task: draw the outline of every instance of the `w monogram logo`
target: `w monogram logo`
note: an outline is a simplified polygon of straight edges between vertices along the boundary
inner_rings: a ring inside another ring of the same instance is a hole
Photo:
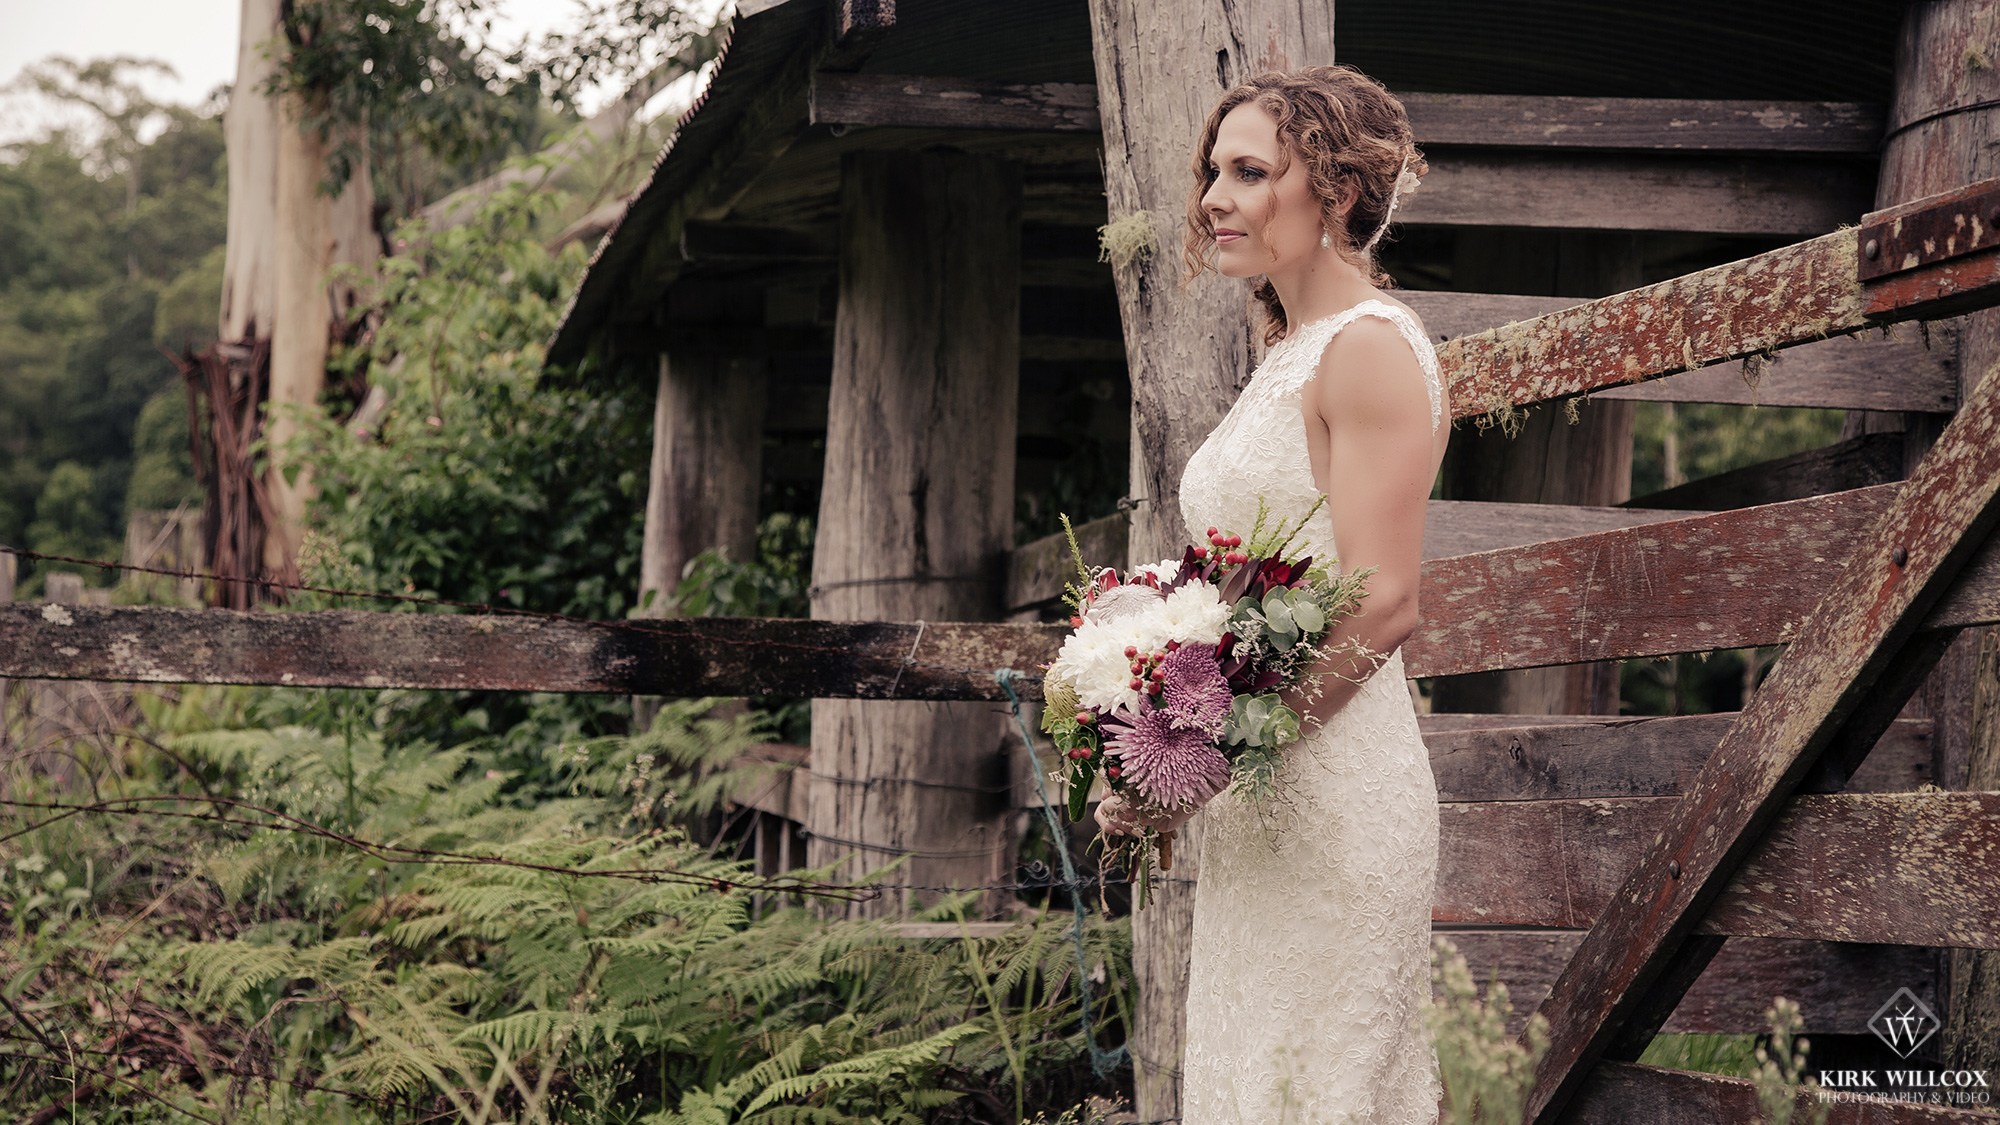
[[[1906,988],[1900,988],[1866,1025],[1892,1050],[1901,1058],[1907,1058],[1939,1030],[1941,1023],[1926,1003]]]

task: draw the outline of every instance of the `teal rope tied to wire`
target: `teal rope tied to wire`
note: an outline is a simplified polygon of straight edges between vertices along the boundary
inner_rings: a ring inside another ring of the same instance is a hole
[[[1041,811],[1051,836],[1051,842],[1060,856],[1063,877],[1071,896],[1074,918],[1071,934],[1076,954],[1080,1013],[1085,1041],[1088,1046],[1093,1073],[1101,1079],[1126,1061],[1129,1053],[1124,1045],[1107,1052],[1095,1041],[1091,1011],[1092,992],[1083,937],[1088,916],[1079,881],[1067,844],[1067,836],[1054,809],[1042,770],[1037,766],[1033,771],[1039,796],[1042,801]],[[1039,761],[1035,739],[1022,712],[1021,702],[1014,688],[1014,681],[1021,676],[1015,669],[1000,669],[993,674],[1010,701],[1011,712],[1031,761]]]

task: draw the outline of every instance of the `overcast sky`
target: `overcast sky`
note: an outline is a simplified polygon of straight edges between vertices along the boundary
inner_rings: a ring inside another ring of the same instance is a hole
[[[159,59],[173,67],[178,78],[147,81],[146,87],[155,100],[185,104],[198,104],[216,87],[234,80],[241,0],[0,0],[0,87],[17,80],[26,66],[55,54],[80,60],[122,55]],[[501,0],[502,30],[509,39],[577,23],[578,0]],[[36,135],[49,123],[51,110],[38,99],[0,92],[0,144]]]

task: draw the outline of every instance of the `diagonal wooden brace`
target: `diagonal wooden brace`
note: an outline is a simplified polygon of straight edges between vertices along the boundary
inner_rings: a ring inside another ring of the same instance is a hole
[[[1693,781],[1671,819],[1589,932],[1539,1010],[1551,1023],[1551,1044],[1528,1100],[1529,1121],[1550,1125],[1606,1053],[1627,1053],[1647,1023],[1657,1025],[1699,969],[1703,949],[1685,949],[1692,930],[1794,792],[1830,749],[1892,716],[1898,700],[1919,677],[1908,662],[1925,654],[1911,649],[1922,621],[2000,518],[2000,378],[1988,378],[1979,386],[1888,510],[1861,536],[1841,575],[1798,631],[1797,638]]]

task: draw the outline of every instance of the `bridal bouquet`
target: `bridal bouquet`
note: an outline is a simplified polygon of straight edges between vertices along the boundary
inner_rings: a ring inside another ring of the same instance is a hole
[[[1348,574],[1287,553],[1310,511],[1295,524],[1266,528],[1268,513],[1262,503],[1249,537],[1208,527],[1206,546],[1189,546],[1180,558],[1135,568],[1124,577],[1108,567],[1093,572],[1084,564],[1073,533],[1069,536],[1081,582],[1069,588],[1073,631],[1045,673],[1043,726],[1065,758],[1059,771],[1071,820],[1080,820],[1098,779],[1144,816],[1196,807],[1232,785],[1244,796],[1258,799],[1273,790],[1281,748],[1300,737],[1300,716],[1280,699],[1279,689],[1310,682],[1311,668],[1329,653],[1328,636],[1336,620],[1357,610],[1370,571]],[[1136,886],[1135,909],[1146,904],[1153,866],[1171,868],[1173,834],[1147,830],[1116,845]]]

